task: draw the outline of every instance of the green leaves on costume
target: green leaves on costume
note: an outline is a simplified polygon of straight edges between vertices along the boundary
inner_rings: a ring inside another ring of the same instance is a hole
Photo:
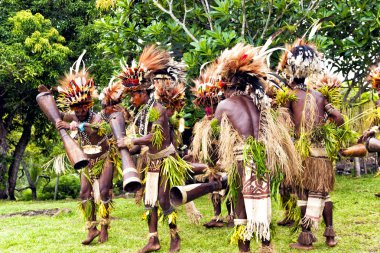
[[[103,121],[101,123],[95,124],[91,127],[93,131],[94,130],[97,130],[97,135],[100,136],[104,136],[112,133],[112,130],[110,126],[107,122]]]
[[[164,140],[163,134],[163,130],[162,126],[158,124],[154,124],[152,127],[151,134],[152,132],[152,140],[151,138],[152,144],[153,146],[159,149],[161,148],[163,140]]]
[[[161,215],[159,220],[163,223],[166,221],[167,221],[169,225],[176,225],[177,223],[178,213],[175,211],[173,211],[173,212],[167,215]]]
[[[243,158],[244,166],[251,164],[249,163],[254,163],[256,167],[256,175],[258,179],[262,179],[267,172],[269,172],[269,171],[266,166],[266,154],[264,145],[260,142],[254,139],[254,137],[250,136],[246,139],[243,151]]]
[[[239,175],[237,166],[235,163],[234,165],[230,167],[230,170],[228,174],[228,184],[229,186],[227,195],[225,199],[226,202],[230,198],[235,206],[238,198],[238,190],[240,186],[239,182],[241,181],[240,179],[240,175]]]
[[[119,155],[119,151],[117,146],[116,141],[114,138],[108,140],[109,148],[109,154],[108,156],[117,172],[118,172],[118,175],[121,179],[122,175],[122,168],[121,159]]]
[[[101,173],[102,173],[104,165],[107,159],[103,158],[105,159],[101,159],[94,164],[90,171],[91,176],[94,176],[95,178],[99,178]]]
[[[112,210],[114,209],[114,203],[111,199],[107,204],[109,205],[107,206],[101,201],[99,205],[98,212],[99,216],[103,218],[107,218]]]
[[[233,245],[237,245],[239,240],[240,240],[244,241],[246,237],[247,233],[246,226],[244,225],[238,225],[234,227],[234,230],[230,240],[230,244]]]
[[[326,150],[327,156],[332,160],[337,160],[339,150],[352,143],[357,139],[358,135],[357,133],[349,128],[348,124],[344,124],[338,127],[333,122],[328,122],[316,128],[311,132],[301,134],[299,139],[295,142],[295,146],[297,150],[301,155],[304,158],[308,157],[310,154],[311,143],[323,143]]]
[[[152,123],[158,120],[160,116],[160,112],[155,108],[153,107],[149,110],[148,115],[148,120],[151,124]]]
[[[213,119],[212,119],[210,123],[212,131],[212,133],[214,136],[218,136],[220,132],[220,128],[219,121],[215,118]]]
[[[296,149],[300,154],[302,158],[306,158],[309,157],[310,153],[311,144],[310,137],[310,133],[301,133],[299,137],[295,142],[295,147]]]
[[[169,188],[172,188],[173,186],[184,185],[185,183],[185,178],[189,177],[189,173],[191,170],[191,166],[185,161],[177,154],[173,155],[171,155],[163,159],[160,170],[161,176],[162,176],[167,179],[165,183],[165,189],[167,186],[168,181],[169,183]]]
[[[275,103],[279,106],[285,106],[287,103],[295,101],[298,99],[296,95],[293,91],[286,87],[283,87],[282,90],[277,91],[275,99]]]
[[[326,85],[324,85],[317,90],[326,98],[329,103],[333,104],[333,106],[341,106],[342,102],[343,102],[342,95],[339,91],[339,89],[337,88],[330,88]]]
[[[82,214],[83,217],[86,221],[91,217],[95,207],[93,200],[86,200],[85,202],[79,201],[78,204],[78,208]]]

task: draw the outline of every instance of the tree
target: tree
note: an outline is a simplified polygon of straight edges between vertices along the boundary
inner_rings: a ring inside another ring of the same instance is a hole
[[[15,146],[10,162],[8,173],[8,193],[10,199],[15,199],[14,193],[18,169],[26,147],[31,137],[32,125],[41,122],[45,122],[35,101],[35,97],[37,94],[37,86],[41,84],[54,84],[63,71],[62,67],[66,64],[66,59],[71,52],[70,49],[62,44],[66,41],[51,24],[51,22],[38,13],[33,15],[30,11],[19,11],[12,17],[8,19],[8,25],[10,32],[5,42],[0,43],[0,58],[3,63],[0,67],[1,114],[0,124],[3,131],[0,137],[2,137],[1,142],[4,147],[8,145],[6,137],[10,130],[19,129],[22,133],[20,138]],[[5,182],[0,180],[1,190],[4,190]],[[37,128],[37,132],[43,132],[44,128]],[[4,192],[0,195],[4,196]]]

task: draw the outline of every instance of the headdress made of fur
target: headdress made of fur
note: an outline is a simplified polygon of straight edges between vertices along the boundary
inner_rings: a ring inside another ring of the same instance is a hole
[[[70,69],[70,73],[65,75],[65,77],[59,81],[60,85],[56,88],[59,93],[59,96],[57,100],[58,107],[65,111],[73,110],[77,108],[83,108],[88,109],[92,107],[94,103],[94,99],[97,95],[93,80],[86,71],[84,63],[82,59],[86,51],[84,50],[77,60]],[[83,66],[81,70],[79,69],[82,62]]]
[[[254,47],[251,45],[239,43],[232,48],[224,50],[221,54],[216,61],[217,62],[216,75],[218,80],[222,82],[221,87],[227,86],[228,87],[237,87],[239,86],[244,87],[260,85],[258,81],[266,76],[268,69],[265,62],[265,55],[260,55],[260,47]]]
[[[286,51],[282,55],[278,66],[278,70],[282,72],[292,81],[296,78],[299,79],[303,79],[309,76],[314,74],[318,74],[322,73],[324,69],[323,60],[322,61],[323,55],[317,51],[316,47],[312,44],[308,42],[301,39],[297,39],[292,46],[286,44]]]
[[[376,67],[376,65],[371,67],[369,77],[368,75],[368,79],[371,83],[373,88],[377,90],[379,90],[380,88],[380,61]]]
[[[177,81],[183,81],[185,76],[184,72],[185,66],[184,64],[174,61],[168,52],[153,45],[149,46],[145,47],[141,55],[140,56],[138,64],[132,63],[131,67],[125,64],[121,64],[122,68],[122,72],[119,76],[121,79],[123,84],[126,88],[126,92],[130,92],[140,90],[145,90],[154,89],[153,79],[171,79]]]

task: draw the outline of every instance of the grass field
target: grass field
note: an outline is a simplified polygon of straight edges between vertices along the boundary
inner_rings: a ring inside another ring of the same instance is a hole
[[[0,252],[91,252],[135,252],[147,243],[147,224],[141,220],[143,210],[143,206],[136,206],[133,199],[121,199],[116,199],[116,207],[112,215],[114,219],[111,225],[109,241],[104,244],[93,243],[89,246],[83,246],[79,243],[85,238],[84,223],[77,210],[77,201],[73,200],[62,201],[24,202],[0,202],[0,215],[29,210],[33,210],[57,208],[68,208],[73,211],[69,213],[62,213],[52,217],[44,216],[36,216],[32,217],[16,216],[5,218],[0,218]],[[353,178],[349,176],[338,176],[335,189],[331,195],[335,204],[334,217],[335,228],[337,235],[338,245],[334,248],[329,248],[325,245],[323,236],[324,224],[315,233],[318,239],[312,252],[380,252],[380,198],[375,198],[374,193],[380,192],[380,180],[372,177]],[[238,252],[237,246],[228,244],[232,229],[225,228],[206,230],[202,225],[196,226],[191,224],[181,207],[178,221],[182,243],[181,252],[185,253],[196,252],[219,252],[223,253]],[[291,250],[288,245],[296,240],[298,234],[291,234],[289,228],[276,227],[276,234],[272,241],[276,252],[300,252],[296,250]],[[208,197],[204,197],[195,201],[203,216],[202,222],[208,221],[212,215],[212,207]],[[167,225],[159,223],[159,234],[161,245],[161,252],[167,252],[169,245],[169,231]],[[273,202],[273,221],[281,220],[282,212],[278,207],[278,203]],[[251,246],[252,253],[258,250],[258,243],[252,241]],[[226,214],[225,207],[222,214]]]

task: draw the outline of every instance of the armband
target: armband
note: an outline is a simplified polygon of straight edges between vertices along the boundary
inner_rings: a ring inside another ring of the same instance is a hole
[[[379,127],[378,126],[374,126],[369,130],[372,131],[375,133],[378,133],[379,131]]]
[[[85,131],[84,124],[86,123],[83,123],[79,124],[78,128],[80,132],[84,132]]]
[[[132,139],[127,137],[124,139],[124,142],[126,146],[129,150],[133,149],[135,146],[133,143]]]
[[[326,113],[329,115],[331,115],[335,108],[333,107],[331,103],[327,103],[329,104],[325,105],[324,110],[325,108]]]

